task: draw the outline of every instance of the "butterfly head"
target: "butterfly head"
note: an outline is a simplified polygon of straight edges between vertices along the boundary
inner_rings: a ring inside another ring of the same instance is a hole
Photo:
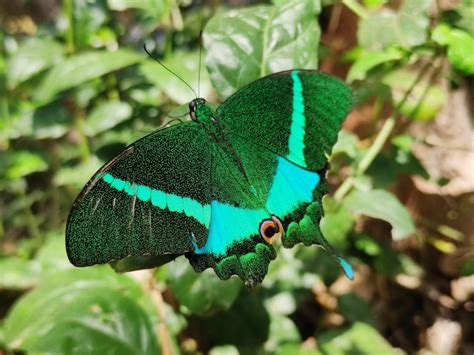
[[[276,239],[282,236],[284,230],[283,229],[282,223],[278,217],[272,216],[271,218],[263,220],[260,224],[259,232],[261,236],[266,242],[271,243]]]
[[[207,103],[205,99],[201,98],[196,98],[189,103],[189,113],[193,121],[198,121],[200,118],[200,112],[202,108],[207,107],[206,103]]]

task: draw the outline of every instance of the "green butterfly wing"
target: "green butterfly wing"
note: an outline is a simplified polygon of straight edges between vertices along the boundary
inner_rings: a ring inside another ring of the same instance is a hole
[[[266,148],[298,165],[313,171],[318,171],[324,168],[327,162],[327,157],[336,141],[342,123],[353,106],[353,97],[351,89],[341,81],[330,75],[309,70],[294,70],[273,74],[255,81],[241,89],[227,99],[217,110],[218,115],[233,134],[237,134],[254,143]]]
[[[164,263],[175,256],[194,250],[193,242],[199,245],[205,243],[210,222],[210,210],[209,206],[211,194],[209,179],[211,175],[212,145],[205,132],[192,121],[170,127],[153,133],[132,144],[111,161],[103,166],[86,185],[74,203],[69,215],[66,228],[66,245],[69,258],[74,265],[84,266],[128,258],[147,256],[166,256],[154,263]]]
[[[327,192],[327,184],[325,178],[328,157],[336,141],[339,130],[353,103],[352,92],[349,87],[334,77],[313,71],[301,70],[292,70],[271,75],[256,81],[241,89],[224,102],[217,110],[217,115],[230,133],[232,144],[242,161],[250,187],[260,186],[254,200],[258,205],[256,209],[264,210],[268,214],[276,216],[282,221],[285,232],[282,238],[283,246],[290,248],[301,241],[306,245],[317,244],[323,246],[338,261],[349,278],[353,277],[351,267],[343,258],[324,238],[318,225],[324,213],[322,206],[322,198]],[[261,280],[259,275],[266,274],[266,265],[260,261],[255,261],[253,267],[257,282]],[[249,235],[247,240],[253,240],[256,246],[262,244],[262,239],[254,228],[254,235]],[[242,273],[238,266],[242,261],[231,267],[232,273]],[[238,250],[239,243],[234,243],[234,248]],[[272,172],[270,178],[263,173]],[[207,267],[212,263],[201,262]]]
[[[275,74],[259,80],[240,90],[221,105],[215,114],[206,104],[201,105],[202,114],[198,121],[178,125],[152,134],[136,142],[98,171],[82,191],[71,209],[66,230],[67,254],[74,265],[83,266],[114,261],[116,269],[123,271],[160,265],[184,253],[197,272],[212,266],[220,278],[225,279],[235,274],[251,285],[261,282],[266,274],[269,262],[277,256],[262,228],[269,223],[283,234],[283,245],[289,247],[299,242],[322,245],[334,254],[349,276],[345,262],[325,241],[319,230],[319,221],[322,215],[321,199],[327,190],[325,180],[326,157],[335,142],[340,126],[352,103],[351,91],[343,84],[330,76],[309,71],[293,71]]]

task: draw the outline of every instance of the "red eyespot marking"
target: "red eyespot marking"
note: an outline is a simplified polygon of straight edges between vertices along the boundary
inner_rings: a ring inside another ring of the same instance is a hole
[[[283,227],[281,222],[279,218],[275,216],[273,216],[269,219],[263,220],[260,225],[260,234],[268,243],[272,243],[272,241],[276,238],[281,237],[283,233]]]

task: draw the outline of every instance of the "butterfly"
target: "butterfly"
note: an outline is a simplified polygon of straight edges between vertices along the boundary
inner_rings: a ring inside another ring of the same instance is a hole
[[[354,278],[351,266],[323,237],[319,225],[323,215],[322,198],[328,191],[326,176],[328,165],[327,157],[336,141],[339,130],[353,103],[353,93],[346,84],[332,76],[311,70],[291,70],[272,74],[257,80],[240,89],[226,100],[214,111],[203,98],[197,98],[188,103],[191,120],[156,131],[133,143],[99,170],[84,187],[71,208],[66,227],[66,247],[69,260],[78,267],[109,262],[118,272],[160,266],[184,254],[197,273],[211,267],[221,280],[237,274],[249,287],[261,283],[267,273],[269,263],[277,257],[273,242],[280,238],[283,247],[290,248],[299,243],[320,245],[332,255],[349,278]]]

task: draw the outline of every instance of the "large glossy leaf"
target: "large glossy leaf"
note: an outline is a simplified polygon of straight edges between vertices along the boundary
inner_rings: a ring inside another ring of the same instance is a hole
[[[180,258],[169,265],[168,282],[175,295],[182,305],[186,306],[192,313],[200,315],[208,314],[223,310],[229,309],[237,298],[242,284],[240,280],[235,277],[225,281],[220,280],[213,271],[207,270],[202,273],[195,273],[184,258]]]
[[[426,41],[429,24],[428,12],[432,4],[432,0],[407,0],[402,2],[399,12],[395,12],[390,9],[384,9],[378,13],[365,19],[361,20],[358,29],[358,37],[360,45],[365,48],[371,50],[381,50],[393,45],[407,47],[407,48],[422,44]]]
[[[158,354],[158,347],[154,329],[147,315],[134,299],[139,297],[142,289],[126,276],[117,276],[107,267],[97,267],[92,269],[71,270],[59,273],[25,296],[13,307],[5,322],[5,340],[8,347],[12,349],[40,353],[40,352],[78,354],[102,354],[106,353],[121,354]]]
[[[356,354],[363,355],[382,354],[387,355],[399,353],[380,335],[376,329],[371,326],[364,323],[356,322],[350,327],[336,329],[332,329],[324,333],[317,337],[318,343],[324,355],[325,354]]]
[[[294,68],[310,68],[315,69],[317,65],[317,51],[320,34],[320,30],[315,16],[319,8],[319,2],[311,1],[297,1],[278,6],[261,6],[239,10],[233,10],[221,15],[214,16],[208,23],[203,34],[204,46],[206,50],[205,60],[213,83],[220,97],[224,99],[246,84],[271,73]]]
[[[74,55],[66,59],[55,66],[49,71],[37,90],[33,98],[39,101],[48,101],[61,91],[72,88],[92,79],[100,77],[105,74],[139,62],[143,58],[140,54],[126,50],[120,50],[113,52],[99,50]]]
[[[411,234],[415,232],[415,227],[412,219],[406,208],[398,201],[394,195],[384,190],[361,191],[355,190],[348,195],[344,203],[346,207],[354,212],[375,218],[381,219],[391,224],[392,228],[392,236],[394,240],[399,240],[407,237]]]
[[[8,61],[7,64],[7,76],[9,88],[14,88],[20,83],[25,81],[34,75],[48,68],[62,60],[64,51],[63,47],[57,42],[51,39],[43,38],[31,38],[23,43],[20,47]]]
[[[140,66],[140,70],[145,77],[152,83],[159,87],[170,98],[174,101],[180,104],[186,104],[195,98],[194,92],[181,81],[183,80],[189,84],[199,96],[209,98],[212,92],[212,87],[207,73],[204,67],[201,70],[201,81],[199,82],[199,52],[177,52],[170,58],[163,61],[164,64],[173,71],[177,75],[173,75],[162,66],[151,59],[146,61]],[[177,77],[178,75],[182,80]]]
[[[94,136],[116,126],[118,124],[130,118],[132,113],[132,109],[129,103],[117,101],[107,101],[95,107],[93,111],[88,115],[85,126],[85,133],[89,136]]]

